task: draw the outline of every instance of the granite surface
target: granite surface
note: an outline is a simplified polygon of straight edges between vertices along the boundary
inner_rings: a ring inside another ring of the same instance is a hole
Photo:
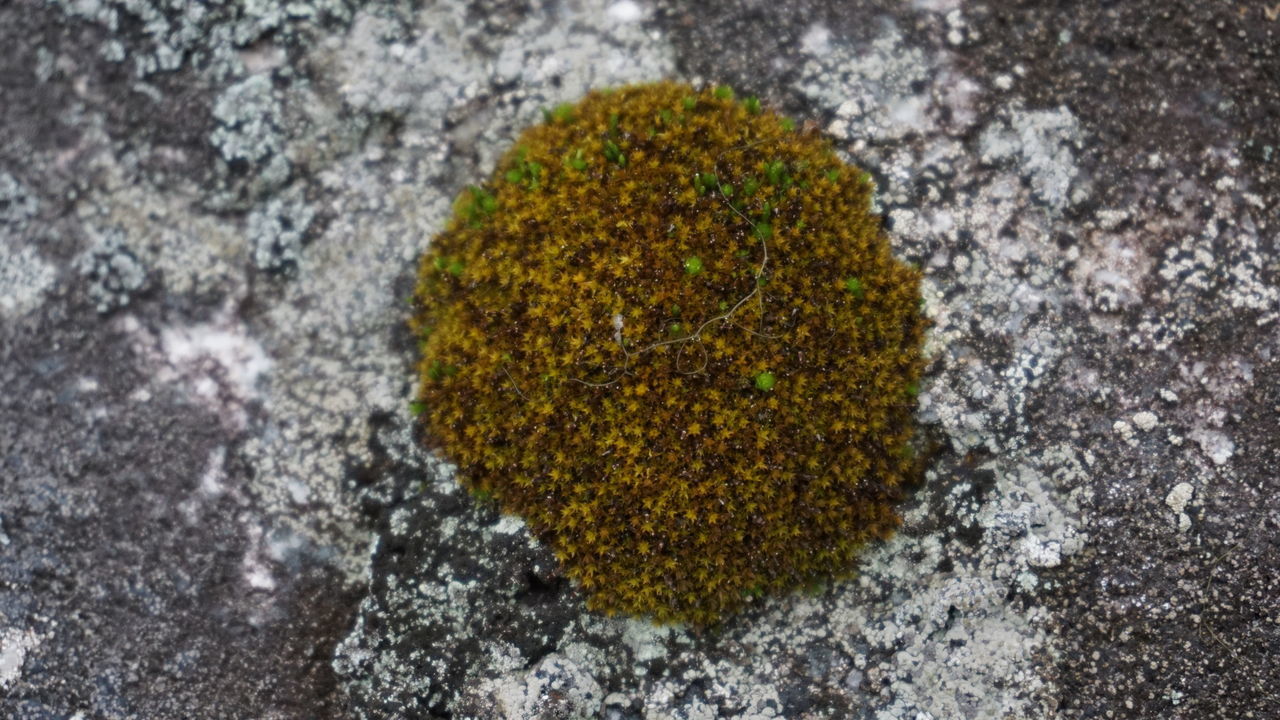
[[[1280,4],[1182,1],[1056,4],[1011,0],[645,2],[641,0],[346,1],[10,0],[0,10],[0,718],[202,718],[707,719],[1280,718],[1280,76]],[[897,255],[924,267],[931,364],[919,398],[922,433],[935,450],[926,479],[905,504],[902,533],[869,553],[857,579],[792,597],[768,598],[709,631],[593,615],[520,521],[474,501],[411,437],[414,346],[404,324],[414,264],[463,187],[483,178],[519,130],[592,87],[665,78],[732,84],[829,133],[847,158],[871,171]]]

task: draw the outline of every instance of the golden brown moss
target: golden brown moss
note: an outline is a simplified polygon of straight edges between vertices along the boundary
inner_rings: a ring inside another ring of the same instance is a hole
[[[890,534],[898,521],[891,504],[914,464],[909,451],[922,332],[917,271],[894,259],[869,206],[872,187],[866,174],[839,161],[827,140],[726,89],[664,83],[593,92],[578,105],[557,107],[521,136],[488,183],[461,194],[452,220],[421,261],[413,327],[422,340],[420,404],[425,442],[457,464],[464,482],[525,519],[587,592],[593,609],[650,616],[659,621],[711,622],[752,596],[849,573],[860,547]]]

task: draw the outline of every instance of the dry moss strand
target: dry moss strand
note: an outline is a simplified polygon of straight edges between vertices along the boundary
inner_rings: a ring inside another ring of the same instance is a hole
[[[593,92],[576,105],[559,106],[520,137],[486,184],[463,191],[451,220],[421,261],[412,325],[419,338],[423,441],[458,465],[463,482],[524,518],[586,592],[592,609],[707,624],[765,591],[785,591],[849,573],[866,544],[888,536],[900,521],[892,507],[915,464],[909,451],[916,383],[922,370],[919,272],[894,258],[870,205],[872,186],[865,173],[840,161],[825,138],[724,89],[661,83]]]

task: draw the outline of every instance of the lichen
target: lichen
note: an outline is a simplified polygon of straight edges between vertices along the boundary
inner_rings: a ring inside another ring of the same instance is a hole
[[[303,246],[315,214],[313,210],[303,202],[272,198],[249,215],[247,223],[247,232],[252,249],[253,263],[258,269],[268,273],[288,276],[296,273]]]
[[[39,210],[39,201],[19,181],[7,172],[0,171],[0,233],[9,232],[17,233],[24,229],[29,221],[36,216]]]
[[[922,334],[918,270],[894,259],[870,205],[873,187],[867,174],[841,161],[825,138],[722,86],[699,90],[671,82],[591,92],[581,103],[547,110],[544,123],[525,131],[485,184],[463,190],[451,221],[422,258],[411,326],[421,342],[419,399],[422,440],[458,465],[463,482],[524,520],[553,550],[597,610],[650,616],[659,621],[713,622],[764,591],[786,591],[850,573],[865,544],[889,535],[899,521],[892,507],[918,463],[910,449]]]
[[[80,256],[77,263],[80,274],[86,283],[88,295],[99,313],[106,313],[126,307],[135,295],[147,285],[147,269],[128,245],[126,232],[121,228],[113,227],[99,233],[95,245]]]

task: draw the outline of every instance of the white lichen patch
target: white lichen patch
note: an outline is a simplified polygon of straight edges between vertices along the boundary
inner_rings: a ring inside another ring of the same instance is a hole
[[[98,53],[112,63],[127,62],[132,75],[141,81],[157,74],[173,73],[190,64],[211,66],[211,74],[224,76],[244,67],[239,49],[249,47],[269,34],[290,38],[300,34],[302,25],[349,20],[351,6],[344,0],[256,0],[235,3],[224,7],[186,4],[169,0],[47,0],[49,4],[71,17],[94,23],[115,36],[103,42]]]
[[[600,717],[600,710],[604,697],[601,687],[588,670],[569,659],[557,654],[552,654],[545,657],[529,670],[513,673],[505,677],[483,682],[470,701],[483,703],[495,711],[490,717],[506,720],[541,717],[554,717],[566,720],[589,720]]]
[[[8,235],[16,237],[39,212],[40,204],[37,198],[16,178],[10,173],[0,170],[0,240]]]
[[[490,529],[493,533],[505,535],[511,535],[522,531],[526,529],[526,524],[521,518],[511,515],[505,515]]]
[[[922,51],[905,45],[897,28],[891,27],[864,49],[842,44],[831,44],[825,28],[816,25],[805,37],[803,48],[808,56],[803,66],[799,90],[821,105],[835,109],[836,118],[828,129],[836,137],[854,136],[875,141],[895,140],[913,132],[929,132],[937,126],[929,93],[912,91],[913,86],[930,80],[931,69]]]
[[[1190,433],[1191,439],[1195,441],[1204,453],[1217,465],[1225,465],[1231,459],[1235,452],[1235,444],[1229,435],[1220,430],[1202,427],[1194,430]]]
[[[76,267],[87,285],[89,298],[94,302],[99,314],[126,307],[135,293],[142,289],[147,282],[147,269],[128,245],[124,229],[116,227],[94,232],[94,242],[88,250],[77,258]]]
[[[654,625],[641,619],[623,619],[622,640],[629,648],[636,663],[645,663],[665,655],[667,651],[667,644],[672,634],[671,628]]]
[[[979,148],[983,162],[989,163],[1016,160],[1020,171],[1028,175],[1035,195],[1053,209],[1059,211],[1079,199],[1072,191],[1072,186],[1078,172],[1074,160],[1074,155],[1080,144],[1080,124],[1066,107],[1060,107],[1054,110],[1040,111],[1013,111],[1007,120],[993,124],[984,131],[979,141]]]
[[[285,152],[286,139],[283,129],[283,111],[269,75],[261,74],[251,76],[227,88],[213,105],[213,116],[217,124],[210,136],[210,142],[217,150],[224,163],[221,174],[225,177],[231,175],[235,166],[251,168],[250,194],[256,195],[276,189],[288,179],[292,166]],[[218,199],[217,205],[232,202],[231,197]]]
[[[635,23],[644,19],[646,15],[645,8],[632,0],[620,0],[607,6],[606,11],[606,16],[612,20],[621,23]]]
[[[1194,494],[1194,488],[1190,483],[1182,482],[1174,486],[1166,497],[1165,502],[1173,512],[1182,514]]]
[[[1113,431],[1126,443],[1133,444],[1136,442],[1133,426],[1128,422],[1124,420],[1116,420],[1112,426]]]
[[[247,222],[247,232],[254,265],[261,271],[289,274],[295,271],[301,255],[303,244],[315,215],[315,210],[297,198],[284,199],[275,196],[250,213]]]
[[[998,464],[988,468],[995,482],[984,502],[975,502],[972,486],[958,485],[946,498],[950,516],[958,523],[975,523],[984,533],[974,561],[956,566],[951,573],[918,575],[910,597],[894,596],[883,603],[840,602],[833,617],[861,676],[894,687],[892,699],[875,717],[1007,717],[1023,713],[1028,699],[1042,696],[1052,688],[1035,670],[1035,655],[1052,647],[1045,611],[1034,606],[1017,612],[1005,601],[1011,585],[1026,593],[1040,588],[1039,570],[1057,566],[1084,547],[1072,494],[1085,486],[1087,460],[1063,445],[1025,458],[1020,466],[1003,469]],[[916,569],[934,567],[955,551],[932,536],[914,537],[899,536],[876,553],[862,572],[859,586],[893,585]],[[1014,688],[997,678],[1019,678]],[[925,515],[907,517],[908,526]]]
[[[16,241],[5,237],[4,230],[0,227],[0,318],[17,318],[40,306],[47,290],[53,285],[56,275],[54,268],[40,257],[35,248],[18,246]]]
[[[32,631],[9,627],[0,631],[0,690],[5,690],[20,679],[23,665],[27,654],[36,648],[39,644],[40,638]]]
[[[236,224],[210,214],[191,212],[189,194],[196,189],[179,181],[165,193],[138,182],[121,160],[102,153],[93,155],[90,163],[98,179],[92,192],[84,198],[80,213],[87,247],[78,263],[89,279],[91,296],[108,308],[123,307],[136,291],[143,289],[149,272],[171,294],[225,295],[244,292],[245,280],[240,273],[248,254],[244,235]],[[98,129],[88,129],[85,142],[94,146],[107,146],[111,140]]]
[[[1150,411],[1141,411],[1133,415],[1132,420],[1133,424],[1140,430],[1144,432],[1149,432],[1155,429],[1159,423],[1159,419],[1157,415]]]
[[[1185,511],[1194,495],[1194,488],[1190,483],[1182,482],[1174,486],[1165,498],[1165,503],[1177,518],[1177,526],[1180,531],[1184,532],[1190,528],[1191,521]]]
[[[423,9],[415,19],[415,34],[406,33],[402,25],[371,11],[358,13],[347,38],[335,38],[317,54],[318,61],[333,68],[344,103],[363,112],[390,113],[405,119],[404,142],[442,160],[449,147],[443,129],[447,116],[481,100],[490,108],[483,118],[473,118],[452,133],[453,140],[464,140],[480,153],[480,172],[487,172],[519,126],[540,119],[540,109],[575,100],[593,88],[660,79],[673,73],[674,63],[669,47],[652,37],[639,22],[645,11],[638,3],[592,3],[564,6],[536,1],[521,22],[508,30],[522,41],[505,43],[476,26],[465,4],[440,2]]]

